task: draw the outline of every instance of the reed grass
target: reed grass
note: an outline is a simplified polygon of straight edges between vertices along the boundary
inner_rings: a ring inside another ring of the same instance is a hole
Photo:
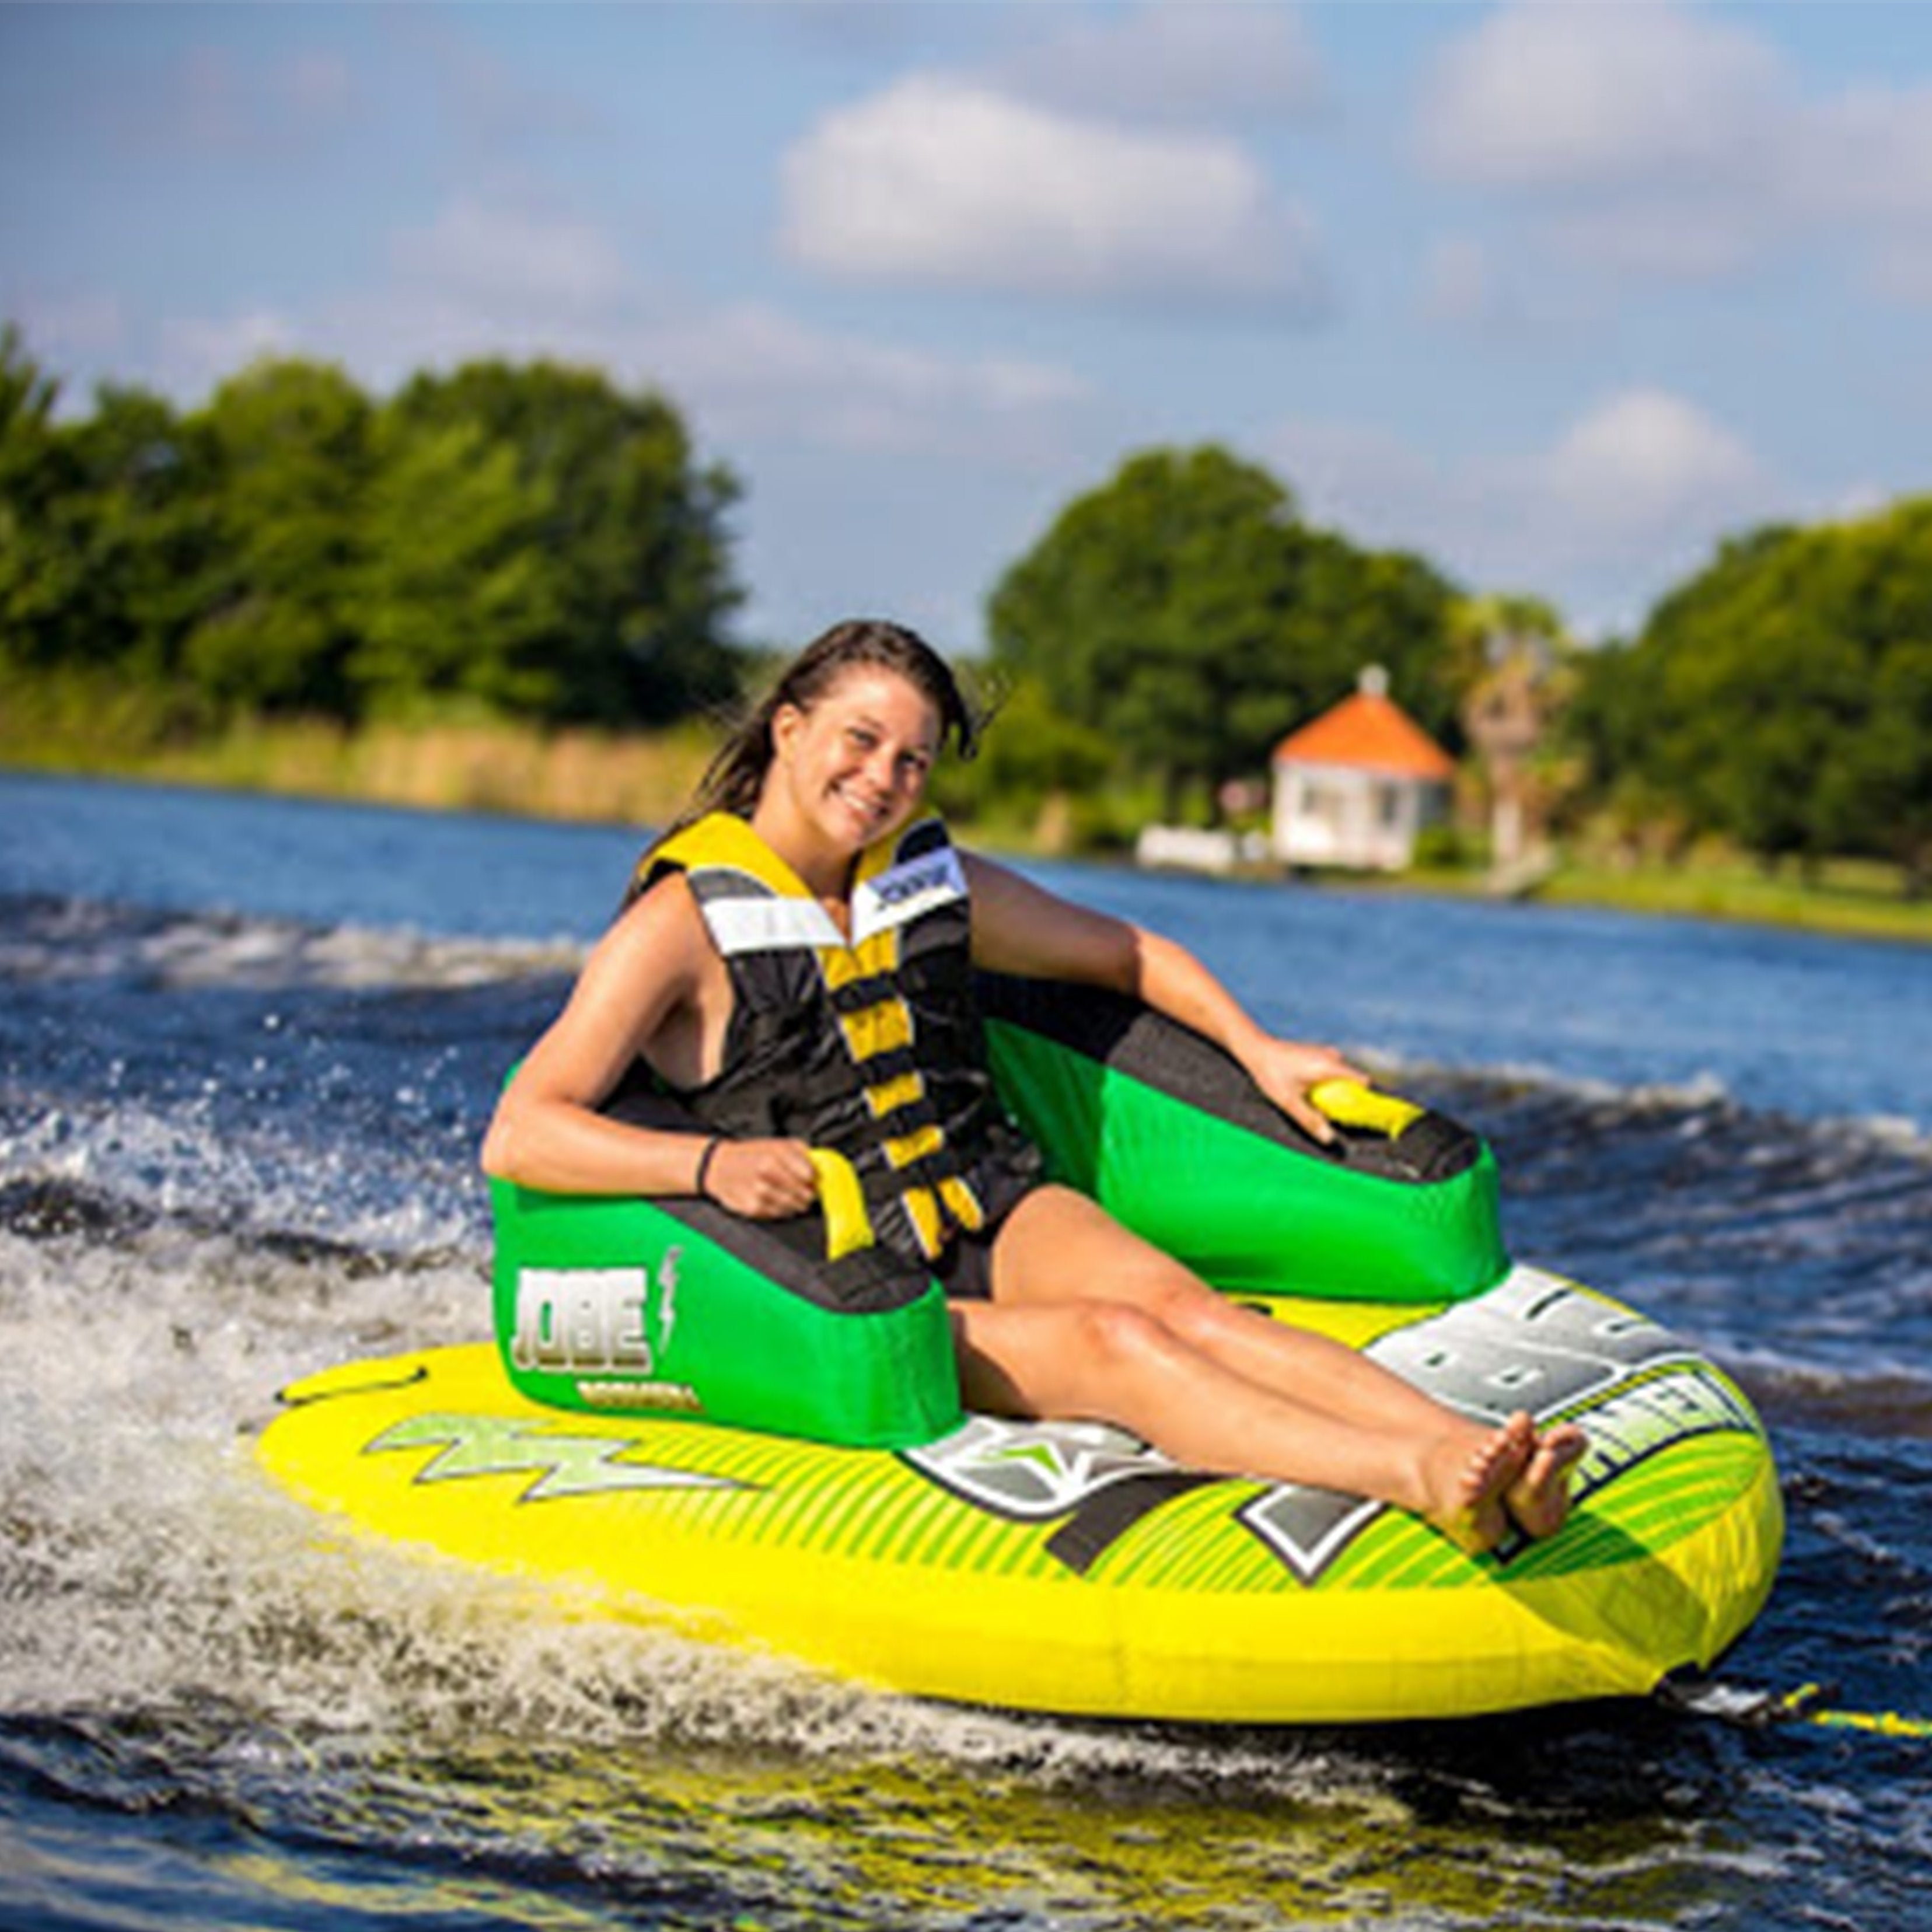
[[[609,822],[662,824],[686,802],[716,745],[716,732],[696,724],[649,734],[536,727],[488,718],[446,718],[374,723],[352,730],[334,721],[316,718],[238,721],[212,732],[199,731],[140,692],[119,696],[98,687],[90,692],[44,690],[0,698],[0,764],[22,768],[374,802],[424,808],[475,811]]]

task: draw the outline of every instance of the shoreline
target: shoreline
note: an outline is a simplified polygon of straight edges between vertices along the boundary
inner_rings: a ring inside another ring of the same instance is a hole
[[[232,791],[436,812],[470,812],[566,823],[650,825],[664,822],[683,805],[710,755],[710,735],[696,728],[641,738],[578,729],[541,736],[519,728],[480,723],[374,727],[354,735],[326,726],[282,727],[187,748],[94,756],[22,755],[19,745],[0,746],[0,772]],[[1695,919],[1904,944],[1932,944],[1932,898],[1911,900],[1886,882],[1890,868],[1851,861],[1826,861],[1816,884],[1729,857],[1616,866],[1580,860],[1562,860],[1528,890],[1501,893],[1481,868],[1418,868],[1398,875],[1349,873],[1294,880],[1313,890],[1421,892],[1522,904]],[[1123,855],[1058,851],[998,820],[975,829],[986,848],[1018,858],[1133,863]],[[1287,874],[1268,868],[1246,868],[1224,878],[1253,885],[1285,884]]]

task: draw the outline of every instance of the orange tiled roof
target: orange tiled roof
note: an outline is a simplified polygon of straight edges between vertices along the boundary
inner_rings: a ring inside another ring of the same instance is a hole
[[[1274,752],[1273,760],[1362,768],[1394,776],[1445,782],[1454,776],[1454,761],[1404,710],[1385,696],[1359,691],[1280,742]]]

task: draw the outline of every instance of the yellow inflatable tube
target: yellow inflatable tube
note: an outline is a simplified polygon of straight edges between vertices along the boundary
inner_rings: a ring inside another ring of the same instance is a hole
[[[1558,1538],[1474,1558],[1403,1512],[1332,1493],[1184,1471],[1110,1428],[969,1419],[955,1436],[906,1451],[840,1448],[672,1418],[562,1414],[514,1394],[488,1346],[430,1352],[336,1369],[295,1387],[259,1445],[264,1466],[295,1495],[363,1532],[536,1583],[615,1617],[670,1622],[892,1690],[1011,1708],[1163,1720],[1296,1723],[1452,1716],[1650,1690],[1671,1670],[1710,1665],[1744,1630],[1768,1592],[1782,1533],[1781,1504],[1769,1450],[1747,1401],[1721,1371],[1629,1309],[1553,1276],[1517,1266],[1492,1291],[1450,1306],[1393,1308],[1280,1300],[1277,1313],[1372,1348],[1418,1379],[1474,1370],[1549,1393],[1591,1433],[1572,1520]]]

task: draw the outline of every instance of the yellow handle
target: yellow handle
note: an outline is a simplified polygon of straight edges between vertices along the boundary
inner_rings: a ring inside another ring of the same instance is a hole
[[[1353,1081],[1336,1079],[1318,1082],[1309,1090],[1308,1099],[1325,1118],[1340,1126],[1380,1133],[1393,1140],[1424,1114],[1424,1108]]]
[[[814,1148],[808,1150],[818,1177],[819,1196],[826,1226],[826,1258],[833,1262],[873,1244],[874,1238],[856,1172],[849,1159],[834,1150]]]

